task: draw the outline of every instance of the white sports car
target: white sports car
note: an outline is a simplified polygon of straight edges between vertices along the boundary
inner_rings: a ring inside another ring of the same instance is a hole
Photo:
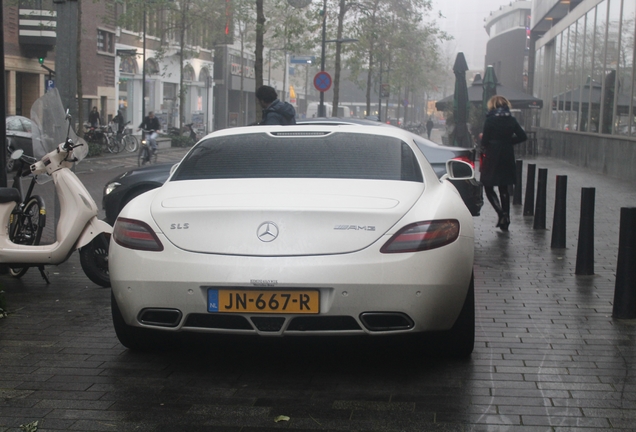
[[[473,277],[474,233],[472,217],[450,180],[474,177],[472,166],[456,159],[448,162],[448,174],[439,179],[409,133],[393,128],[354,126],[301,125],[297,126],[256,126],[226,129],[212,133],[197,144],[173,170],[167,183],[134,199],[122,210],[115,224],[109,252],[113,320],[118,339],[129,349],[146,349],[158,342],[148,334],[185,331],[268,336],[441,334],[444,347],[452,356],[469,356],[474,346],[474,294]]]

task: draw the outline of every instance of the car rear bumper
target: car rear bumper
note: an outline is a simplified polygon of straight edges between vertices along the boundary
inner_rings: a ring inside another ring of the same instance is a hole
[[[234,334],[284,335],[339,335],[404,333],[446,330],[452,327],[460,312],[470,283],[473,261],[473,238],[460,237],[456,242],[432,251],[387,255],[371,249],[340,255],[292,257],[242,257],[192,253],[179,250],[166,241],[162,253],[134,251],[111,242],[110,257],[110,274],[113,293],[127,325],[173,331],[189,331]],[[208,291],[221,289],[271,291],[317,290],[319,294],[319,312],[314,314],[237,312],[225,313],[208,311]]]

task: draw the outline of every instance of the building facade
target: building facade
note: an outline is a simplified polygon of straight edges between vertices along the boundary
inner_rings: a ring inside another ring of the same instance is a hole
[[[485,59],[485,66],[492,65],[496,74],[498,81],[508,87],[524,92],[528,92],[528,74],[530,46],[530,19],[531,1],[517,1],[509,5],[503,6],[497,11],[493,12],[485,21],[485,28],[489,36]]]
[[[21,115],[29,117],[31,106],[45,91],[45,79],[51,78],[50,73],[43,65],[53,71],[55,65],[53,52],[56,40],[57,15],[53,2],[49,0],[43,0],[38,2],[20,2],[16,5],[9,5],[3,6],[3,16],[5,67],[4,77],[5,81],[6,97],[5,105],[7,115]]]
[[[533,0],[532,36],[534,48],[534,66],[533,89],[534,95],[544,100],[538,139],[547,153],[593,169],[597,171],[630,179],[636,179],[631,163],[636,159],[636,120],[634,116],[636,107],[635,76],[636,1],[632,0]]]

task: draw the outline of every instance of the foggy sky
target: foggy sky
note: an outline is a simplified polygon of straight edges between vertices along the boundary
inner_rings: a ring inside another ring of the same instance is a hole
[[[484,66],[484,60],[488,38],[484,25],[484,18],[488,17],[491,11],[498,11],[500,6],[510,4],[512,0],[433,0],[434,16],[440,10],[445,18],[435,20],[440,28],[453,36],[454,40],[450,41],[445,48],[451,53],[453,60],[457,52],[463,52],[471,70],[482,70]]]

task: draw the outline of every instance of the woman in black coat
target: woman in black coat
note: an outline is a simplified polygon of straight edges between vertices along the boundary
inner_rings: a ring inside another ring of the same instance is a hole
[[[480,180],[484,186],[486,196],[498,215],[498,222],[496,226],[507,232],[510,222],[509,214],[510,204],[509,186],[516,183],[516,166],[513,145],[526,141],[527,135],[510,112],[510,102],[502,96],[493,96],[487,103],[489,111],[486,118],[481,139],[481,143],[484,154],[481,170]],[[500,200],[494,189],[496,185],[499,190]]]

